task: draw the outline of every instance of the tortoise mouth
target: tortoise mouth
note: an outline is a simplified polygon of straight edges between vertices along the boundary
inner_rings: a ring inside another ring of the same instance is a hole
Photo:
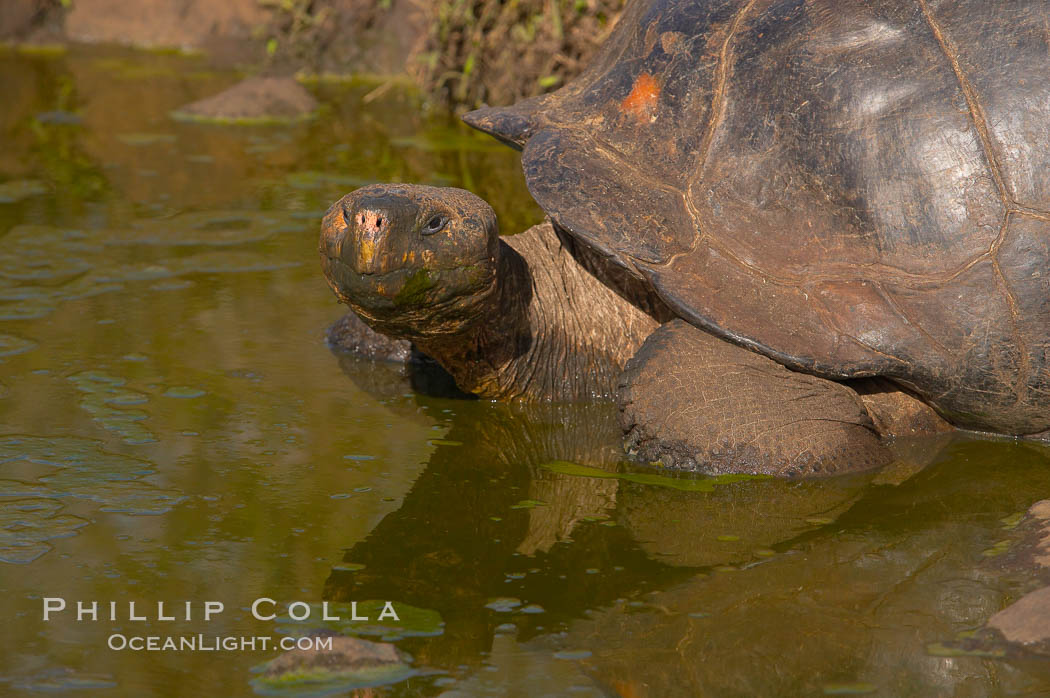
[[[391,335],[412,338],[445,334],[460,326],[468,317],[475,298],[486,295],[494,285],[495,280],[480,263],[466,263],[454,266],[435,268],[418,265],[373,272],[359,272],[343,258],[323,255],[323,264],[326,277],[338,296],[377,329]]]
[[[428,274],[423,266],[404,266],[399,268],[368,271],[361,271],[340,257],[325,255],[325,271],[326,275],[342,296],[349,298],[357,304],[369,301],[375,301],[384,306],[383,300],[393,302],[405,288],[409,279],[417,275],[424,276]]]
[[[379,280],[409,271],[414,268],[405,266],[389,269],[385,269],[364,271],[360,270],[351,263],[338,256],[324,255],[329,265],[338,270],[343,274],[366,278],[368,279]]]

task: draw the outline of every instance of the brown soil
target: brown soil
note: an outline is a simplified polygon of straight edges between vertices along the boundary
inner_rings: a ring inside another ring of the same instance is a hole
[[[256,0],[139,0],[75,0],[66,14],[64,28],[67,37],[74,41],[94,43],[117,43],[148,47],[175,47],[187,49],[220,49],[223,43],[234,44],[251,40],[253,31],[265,25],[270,15]]]
[[[523,0],[503,2],[496,0],[475,0],[466,2],[438,2],[424,50],[408,69],[427,90],[451,104],[475,107],[484,104],[503,105],[559,87],[578,73],[592,53],[607,37],[620,13],[625,0],[580,0],[575,2],[551,0]]]
[[[447,104],[470,108],[484,104],[503,105],[559,87],[578,73],[594,50],[607,38],[626,0],[397,0],[347,3],[336,0],[303,0],[297,4],[309,9],[285,14],[283,23],[275,25],[279,58],[322,72],[366,71],[380,73],[407,73],[432,97]]]
[[[596,47],[605,41],[626,0],[395,0],[348,3],[337,0],[297,0],[294,9],[277,13],[270,32],[274,39],[274,61],[320,73],[367,72],[383,74],[408,73],[420,87],[438,101],[457,107],[472,108],[484,104],[503,105],[556,88],[578,73]]]
[[[353,2],[343,0],[293,0],[288,7],[275,4],[266,33],[270,67],[280,70],[296,70],[317,74],[340,74],[355,73],[390,75],[407,73],[409,64],[425,47],[434,4],[423,0],[368,0]]]
[[[3,0],[0,4],[0,39],[25,39],[38,34],[44,30],[46,26],[55,22],[61,8],[59,0]]]

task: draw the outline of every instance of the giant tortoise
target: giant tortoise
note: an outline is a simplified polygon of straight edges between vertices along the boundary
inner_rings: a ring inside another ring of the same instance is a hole
[[[377,333],[410,341],[449,370],[461,388],[484,398],[570,400],[616,395],[629,448],[645,459],[693,469],[803,475],[872,466],[887,460],[879,436],[958,428],[1046,439],[1050,421],[1050,4],[1043,0],[635,0],[585,73],[559,90],[509,107],[480,109],[464,119],[519,150],[529,190],[550,220],[521,234],[500,239],[491,207],[468,191],[399,184],[364,186],[335,203],[324,219],[320,247],[325,274],[336,293]]]

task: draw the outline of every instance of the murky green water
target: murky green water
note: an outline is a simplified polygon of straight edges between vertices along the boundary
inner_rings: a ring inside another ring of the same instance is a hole
[[[509,232],[536,220],[512,152],[423,110],[412,96],[367,84],[315,88],[327,106],[316,121],[287,127],[229,128],[175,122],[167,113],[236,81],[190,58],[106,50],[40,55],[0,51],[0,564],[4,627],[0,640],[0,693],[54,692],[90,695],[251,695],[255,668],[277,651],[153,652],[109,649],[111,635],[279,636],[289,625],[253,619],[248,606],[262,596],[282,602],[391,600],[407,611],[400,624],[336,623],[332,628],[387,639],[412,655],[415,676],[377,691],[385,695],[815,695],[826,693],[970,696],[1050,692],[1047,667],[950,652],[950,644],[1025,590],[1030,581],[990,564],[1010,543],[1010,525],[1031,503],[1050,496],[1050,453],[1035,446],[959,441],[911,456],[884,472],[826,482],[669,480],[619,472],[615,410],[608,405],[524,408],[448,398],[428,378],[330,353],[322,333],[342,313],[319,275],[315,249],[319,217],[330,202],[362,182],[395,179],[467,186],[492,201]],[[119,620],[77,621],[70,612],[42,621],[43,596],[119,605]],[[194,601],[192,620],[157,621],[155,604]],[[208,599],[225,603],[225,612],[204,623],[200,610]],[[127,619],[128,600],[150,609],[148,622]]]

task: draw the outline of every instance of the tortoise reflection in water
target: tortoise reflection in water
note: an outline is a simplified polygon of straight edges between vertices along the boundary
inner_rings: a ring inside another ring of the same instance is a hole
[[[647,460],[711,472],[739,471],[793,475],[824,474],[879,464],[887,459],[879,437],[957,427],[1009,435],[1046,437],[1050,422],[1050,87],[1045,31],[1050,11],[1042,0],[990,3],[979,0],[808,0],[641,0],[632,4],[593,63],[579,78],[553,94],[466,115],[467,122],[520,149],[528,187],[551,221],[502,240],[491,208],[467,191],[398,184],[365,186],[335,203],[324,219],[320,248],[326,275],[337,294],[377,333],[408,340],[446,367],[461,388],[485,398],[562,401],[617,395],[630,448]]]

